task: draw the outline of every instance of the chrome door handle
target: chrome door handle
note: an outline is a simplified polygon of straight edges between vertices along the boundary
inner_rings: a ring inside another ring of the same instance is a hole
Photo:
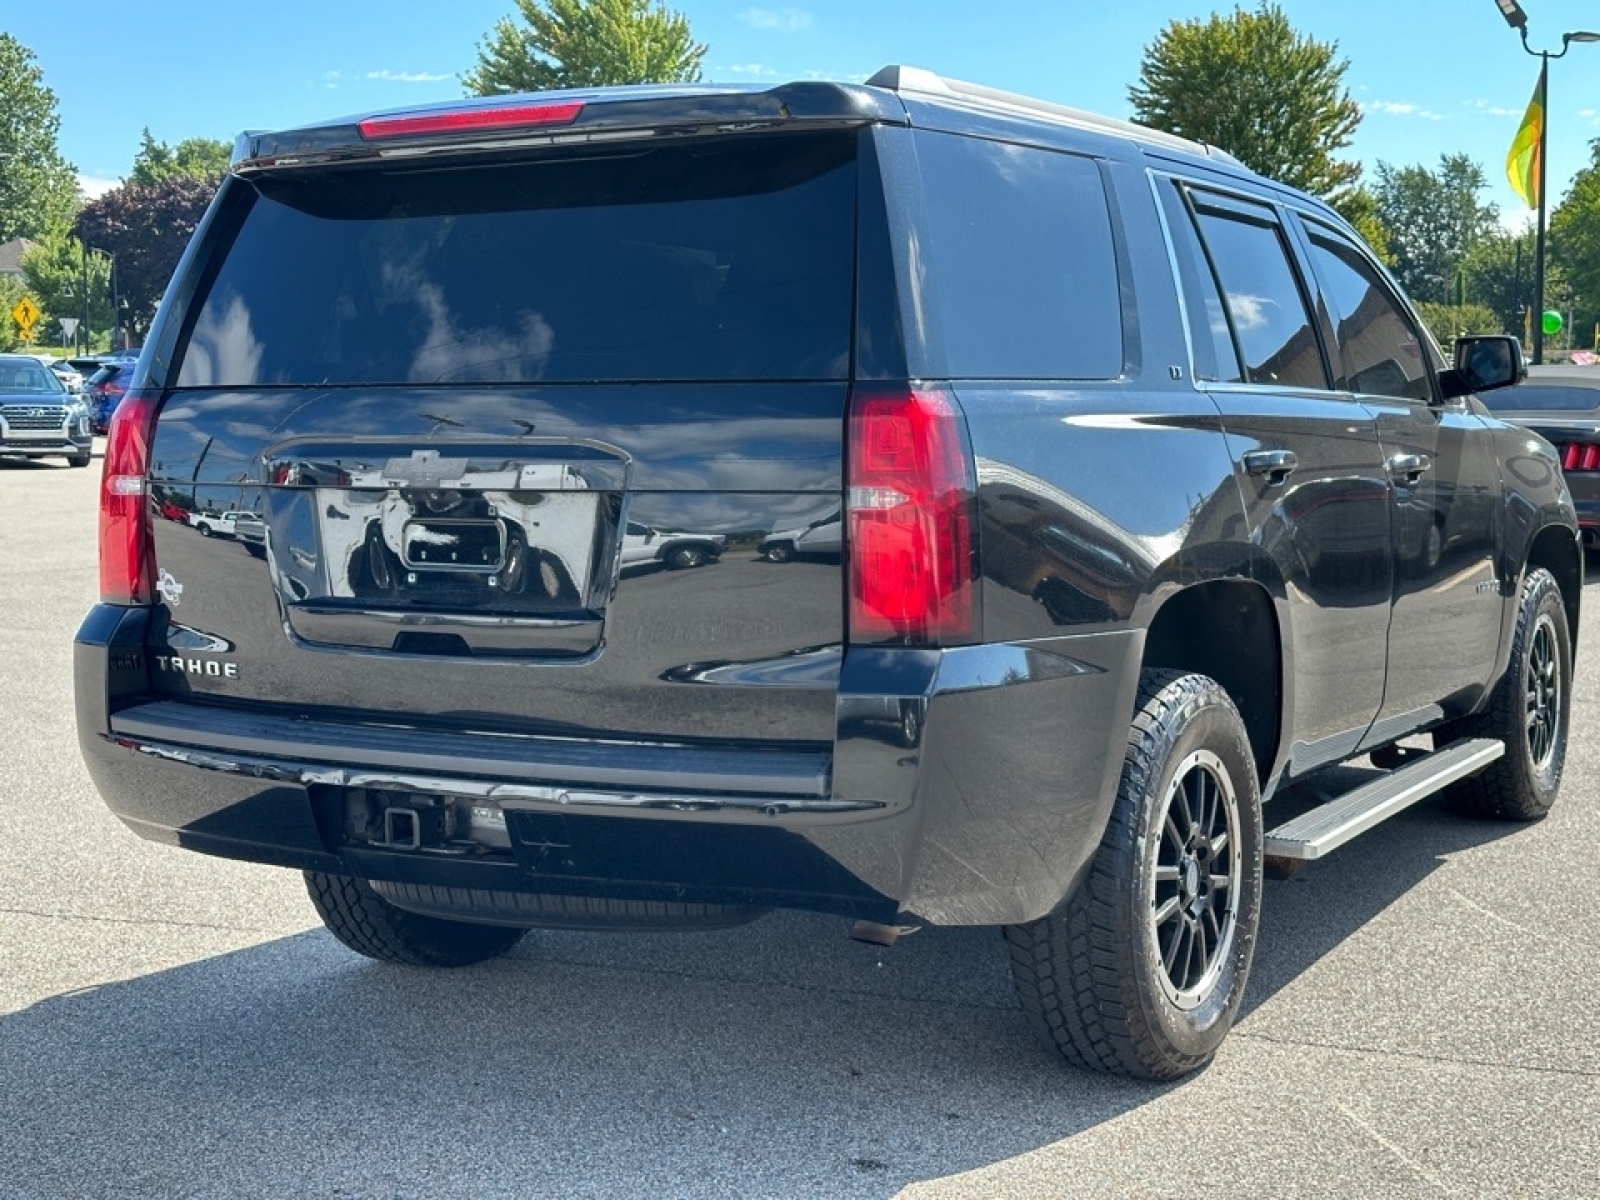
[[[1424,454],[1405,453],[1391,456],[1387,461],[1386,465],[1391,475],[1398,480],[1402,479],[1408,483],[1416,483],[1423,473],[1431,469],[1432,463],[1431,457]]]
[[[1298,466],[1297,454],[1289,450],[1264,450],[1248,452],[1242,456],[1243,465],[1250,475],[1265,476],[1269,486],[1281,485]]]

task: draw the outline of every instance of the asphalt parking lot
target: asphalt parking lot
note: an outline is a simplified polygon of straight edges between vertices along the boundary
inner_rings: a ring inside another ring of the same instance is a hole
[[[1580,648],[1567,782],[1555,813],[1534,827],[1467,823],[1426,802],[1288,881],[1268,882],[1261,941],[1243,1019],[1210,1069],[1176,1086],[1111,1081],[1059,1066],[1030,1042],[994,931],[925,930],[886,950],[850,942],[840,919],[780,914],[734,931],[668,936],[532,934],[506,959],[449,974],[381,966],[352,955],[322,931],[295,873],[198,857],[140,841],[105,812],[79,760],[72,718],[71,635],[95,596],[95,493],[100,470],[0,460],[0,747],[0,1197],[1126,1197],[1600,1197],[1600,868],[1600,673],[1594,607]]]

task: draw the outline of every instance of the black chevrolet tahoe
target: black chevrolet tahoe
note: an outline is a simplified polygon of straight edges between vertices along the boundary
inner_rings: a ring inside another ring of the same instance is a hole
[[[1573,509],[1550,446],[1491,417],[1474,395],[1523,373],[1511,339],[1469,339],[1448,366],[1381,264],[1331,209],[1191,141],[901,67],[856,86],[806,81],[774,88],[642,87],[474,100],[240,138],[230,171],[176,273],[109,437],[101,504],[101,599],[77,634],[75,672],[81,750],[106,803],[138,834],[194,850],[303,870],[315,908],[341,942],[379,960],[446,968],[503,954],[530,928],[666,930],[734,925],[776,906],[838,915],[880,943],[917,924],[1002,928],[1027,1019],[1069,1061],[1121,1074],[1170,1079],[1209,1062],[1240,1008],[1258,932],[1264,874],[1315,859],[1417,798],[1444,790],[1464,812],[1527,821],[1548,811],[1563,773],[1582,567]],[[723,538],[715,570],[622,572],[629,525]],[[169,509],[260,514],[264,555],[155,516]],[[838,553],[764,562],[769,535],[838,519]]]

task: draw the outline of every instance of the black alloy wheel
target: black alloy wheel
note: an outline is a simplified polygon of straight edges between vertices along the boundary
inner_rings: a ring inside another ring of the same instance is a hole
[[[1038,1036],[1069,1062],[1095,1070],[1151,1080],[1175,1079],[1210,1062],[1242,1005],[1259,924],[1263,873],[1261,809],[1254,756],[1239,713],[1225,689],[1209,677],[1166,670],[1145,670],[1127,746],[1122,779],[1105,834],[1081,885],[1057,910],[1032,922],[1006,927],[1013,979],[1025,1013]]]
[[[1454,808],[1468,815],[1522,821],[1536,820],[1546,815],[1555,801],[1562,780],[1570,722],[1572,654],[1567,615],[1560,587],[1551,573],[1541,567],[1528,570],[1521,589],[1511,660],[1504,675],[1496,685],[1486,710],[1435,735],[1436,743],[1465,736],[1494,738],[1505,743],[1505,753],[1484,770],[1454,785],[1448,793]]]

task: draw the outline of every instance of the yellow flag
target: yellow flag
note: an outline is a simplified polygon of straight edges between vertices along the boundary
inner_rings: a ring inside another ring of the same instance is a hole
[[[1530,208],[1538,208],[1540,200],[1540,177],[1542,164],[1546,76],[1547,64],[1543,64],[1533,96],[1511,145],[1506,162],[1507,174],[1512,187]]]

